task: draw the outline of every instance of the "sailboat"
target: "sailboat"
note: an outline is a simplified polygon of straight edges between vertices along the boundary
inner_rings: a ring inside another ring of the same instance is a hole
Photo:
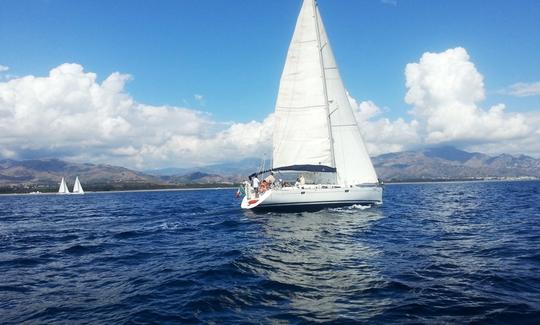
[[[269,173],[277,174],[277,180],[267,187],[256,189],[246,180],[243,190],[245,194],[241,204],[244,209],[266,210],[295,208],[308,209],[359,204],[378,205],[382,204],[382,188],[364,143],[343,83],[315,0],[304,0],[289,48],[278,92],[275,113],[272,168],[254,173],[249,177],[263,177]],[[292,178],[297,177],[297,182],[287,182],[286,178]]]
[[[84,191],[77,175],[75,182],[73,189],[73,190],[72,194],[84,194]]]
[[[64,178],[62,177],[61,183],[58,192],[58,194],[70,194],[70,193]]]

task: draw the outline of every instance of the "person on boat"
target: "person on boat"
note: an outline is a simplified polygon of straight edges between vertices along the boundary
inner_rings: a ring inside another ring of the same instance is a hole
[[[259,184],[260,182],[258,178],[256,177],[258,176],[253,176],[251,180],[252,182],[252,186],[254,190],[256,195],[258,194],[259,188]]]
[[[261,193],[261,194],[263,193],[267,191],[265,190],[268,190],[270,184],[265,180],[263,180],[260,185],[259,188],[259,193]]]
[[[267,182],[269,186],[272,186],[273,185],[275,181],[274,173],[273,171],[263,180]]]
[[[247,194],[246,191],[249,185],[249,182],[247,181],[243,181],[241,185],[238,188],[235,196],[237,197],[235,198],[240,198],[242,196]]]
[[[305,185],[305,179],[303,173],[299,178],[298,180],[300,185],[301,186]]]
[[[294,185],[296,187],[300,187],[304,185],[305,185],[305,179],[303,175],[302,175],[298,177],[297,177],[296,181]]]

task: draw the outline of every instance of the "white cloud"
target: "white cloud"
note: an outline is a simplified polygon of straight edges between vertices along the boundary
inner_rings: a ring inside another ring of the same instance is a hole
[[[407,91],[405,101],[413,106],[412,115],[419,120],[425,129],[425,142],[429,144],[448,142],[463,143],[489,143],[513,140],[532,135],[539,125],[531,125],[522,114],[505,112],[505,104],[499,104],[487,109],[483,109],[477,105],[485,96],[483,77],[477,70],[465,49],[459,47],[439,53],[424,53],[418,63],[411,63],[407,65],[405,71]]]
[[[171,166],[193,166],[263,155],[271,152],[273,113],[263,120],[244,123],[223,123],[215,120],[210,113],[174,106],[155,106],[136,102],[125,90],[125,83],[132,79],[129,75],[115,72],[99,83],[96,74],[86,71],[79,64],[63,64],[51,70],[47,77],[30,76],[18,77],[0,83],[0,158],[12,158],[55,157],[83,162],[106,163],[139,168],[153,168]],[[439,53],[424,53],[418,62],[407,64],[405,71],[407,91],[404,101],[412,106],[408,117],[391,120],[385,116],[387,109],[381,109],[374,102],[367,100],[359,102],[349,98],[371,155],[400,151],[427,144],[456,144],[463,148],[483,152],[540,155],[540,116],[539,112],[519,113],[508,113],[504,103],[485,109],[478,105],[485,97],[483,77],[477,70],[465,49],[455,48]],[[196,94],[193,99],[204,101],[204,96]]]
[[[370,155],[377,155],[385,153],[401,151],[420,142],[418,131],[419,126],[416,120],[408,122],[401,118],[392,121],[387,118],[381,117],[382,111],[373,101],[363,101],[359,103],[349,95],[349,101],[359,124],[361,132],[366,143]]]
[[[412,105],[409,123],[401,118],[392,121],[384,116],[384,112],[373,101],[363,101],[358,103],[353,98],[349,98],[371,155],[404,150],[424,145],[453,144],[466,149],[495,154],[502,153],[540,155],[540,116],[539,112],[521,113],[509,113],[504,104],[497,104],[485,110],[478,105],[485,97],[483,76],[478,72],[465,49],[459,47],[439,53],[424,53],[418,62],[407,64],[405,71],[407,92],[405,98],[406,103]]]
[[[528,83],[524,83],[520,82],[522,83],[517,83],[510,86],[505,90],[503,92],[504,94],[508,94],[513,96],[522,97],[532,96],[536,96],[540,95],[540,82]]]
[[[193,96],[195,100],[199,105],[204,106],[205,104],[205,99],[203,95],[198,94],[194,94],[194,96]]]
[[[7,73],[5,73],[11,69],[7,66],[1,65],[0,63],[0,80],[6,80],[11,79],[16,76]]]
[[[63,64],[51,70],[47,77],[26,76],[0,83],[0,157],[11,158],[54,157],[83,161],[116,164],[141,168],[168,166],[186,166],[203,164],[261,154],[263,150],[268,150],[271,136],[270,128],[272,116],[261,122],[226,124],[215,121],[210,114],[180,107],[147,105],[137,102],[123,90],[126,83],[132,77],[116,72],[98,84],[96,74],[84,71],[82,66],[77,64]]]

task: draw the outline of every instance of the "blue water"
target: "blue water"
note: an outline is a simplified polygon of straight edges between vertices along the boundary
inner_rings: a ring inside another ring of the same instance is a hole
[[[256,215],[241,211],[233,190],[97,193],[80,196],[0,196],[0,322],[9,324],[28,323],[251,323],[357,322],[376,323],[540,323],[540,182],[486,182],[482,183],[410,184],[386,186],[383,207],[366,209],[358,207],[325,210],[314,213]]]

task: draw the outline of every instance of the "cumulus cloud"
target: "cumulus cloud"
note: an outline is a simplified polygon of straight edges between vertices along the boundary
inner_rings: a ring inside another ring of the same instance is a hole
[[[271,137],[269,130],[272,120],[272,116],[261,122],[225,124],[213,120],[211,114],[174,106],[153,106],[139,103],[124,91],[125,83],[131,79],[130,75],[114,72],[99,84],[95,73],[85,72],[80,64],[63,64],[51,70],[47,77],[24,76],[0,83],[0,157],[11,158],[59,157],[80,161],[117,164],[141,168],[168,166],[186,166],[206,164],[236,157],[257,155],[268,148]]]
[[[358,103],[354,98],[349,98],[369,150],[372,155],[409,149],[425,145],[452,144],[466,149],[495,154],[499,153],[528,154],[536,156],[540,155],[540,114],[536,112],[522,113],[507,112],[506,104],[498,104],[486,109],[479,105],[485,98],[484,78],[477,69],[464,48],[459,47],[438,53],[424,53],[418,62],[407,64],[405,71],[407,91],[404,100],[413,107],[409,112],[409,121],[402,119],[391,120],[384,117],[384,112],[373,102],[368,100]],[[534,92],[535,84],[529,84],[520,88],[522,94],[530,94]]]
[[[372,156],[390,152],[396,152],[404,150],[416,144],[420,141],[419,134],[419,126],[416,120],[408,122],[401,118],[392,121],[388,118],[382,117],[383,112],[373,101],[363,101],[359,103],[349,95],[349,100],[369,152]]]
[[[9,67],[8,66],[0,65],[0,73],[3,72],[5,72],[9,70]]]
[[[424,53],[418,63],[411,63],[407,65],[405,71],[407,91],[405,98],[406,103],[413,105],[412,115],[420,121],[425,129],[425,142],[431,144],[447,142],[462,143],[489,143],[522,138],[532,135],[537,126],[529,124],[523,114],[513,113],[508,113],[504,104],[498,104],[488,109],[483,109],[477,104],[485,98],[483,77],[477,70],[465,49],[459,47],[439,53]]]
[[[274,118],[273,113],[263,120],[244,123],[225,123],[215,120],[210,113],[174,106],[154,106],[138,102],[125,91],[125,84],[132,79],[130,75],[115,72],[98,82],[97,74],[86,72],[80,64],[63,64],[51,70],[48,76],[39,77],[33,76],[16,77],[0,83],[0,158],[16,159],[54,157],[83,162],[106,163],[138,168],[154,168],[172,166],[195,166],[262,155],[271,151]],[[406,87],[405,102],[411,106],[408,116],[391,120],[385,116],[387,109],[382,109],[370,100],[357,101],[348,97],[371,155],[400,151],[424,145],[454,144],[466,149],[489,153],[540,154],[540,116],[539,112],[509,113],[504,103],[483,109],[480,104],[485,97],[484,81],[465,49],[459,47],[438,53],[424,53],[418,62],[408,64],[405,69]],[[204,102],[204,97],[196,93],[193,99]]]
[[[522,83],[517,83],[510,86],[502,93],[507,94],[514,96],[521,97],[533,96],[537,96],[540,95],[540,82],[528,83],[524,83],[520,82]]]

